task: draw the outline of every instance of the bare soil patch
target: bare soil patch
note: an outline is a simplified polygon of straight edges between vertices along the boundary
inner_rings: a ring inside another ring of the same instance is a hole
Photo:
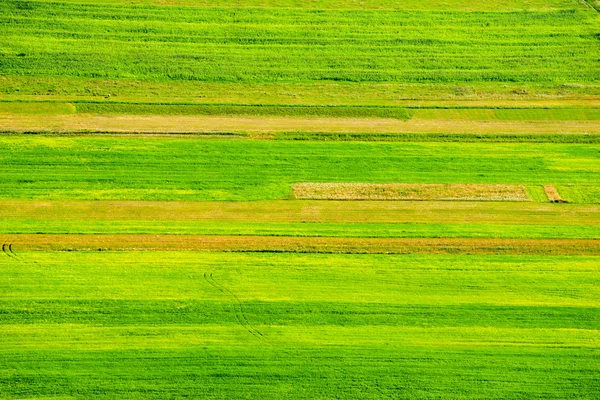
[[[472,184],[404,184],[394,183],[384,184],[362,183],[294,183],[293,188],[294,197],[298,199],[313,200],[420,200],[425,201],[430,200],[465,201],[515,201],[522,202],[531,201],[524,185],[494,185]]]

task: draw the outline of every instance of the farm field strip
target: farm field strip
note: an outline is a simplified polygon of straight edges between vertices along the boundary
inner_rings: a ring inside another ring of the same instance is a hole
[[[220,0],[217,7],[282,8],[333,9],[416,10],[426,10],[431,9],[430,5],[421,1],[413,0],[398,2],[391,2],[384,0],[369,0],[358,2],[347,0],[321,0],[309,2],[304,2],[293,0],[252,0],[248,1],[232,0]],[[582,3],[576,0],[510,0],[499,4],[495,1],[485,0],[474,3],[467,3],[462,0],[450,0],[436,5],[438,10],[485,11],[531,10],[571,9],[581,7]],[[137,0],[133,3],[128,0],[60,0],[65,3],[88,4],[141,5],[174,6],[215,7],[215,2],[204,0]],[[56,0],[39,0],[37,1],[56,2]]]
[[[0,220],[0,234],[69,234],[146,234],[169,235],[237,236],[307,237],[389,238],[487,238],[512,239],[600,239],[599,227],[592,222],[585,225],[562,225],[551,221],[546,225],[498,224],[442,224],[433,222],[417,223],[318,223],[298,222],[294,223],[236,222],[213,221],[209,222],[178,221],[116,220],[77,220],[72,219],[63,221],[49,220]]]
[[[263,252],[373,254],[518,254],[563,255],[600,255],[600,240],[566,239],[517,239],[413,238],[352,238],[314,237],[232,236],[162,235],[82,235],[22,234],[3,237],[2,252],[10,258],[19,258],[16,254],[19,250],[66,251],[92,251],[169,250],[237,252]]]
[[[2,75],[8,77],[18,76],[118,80],[258,83],[279,82],[372,82],[433,83],[522,82],[526,84],[598,84],[597,49],[595,33],[599,25],[597,13],[580,4],[574,4],[571,10],[475,13],[471,12],[323,10],[236,8],[189,8],[138,6],[133,8],[115,5],[52,3],[30,1],[25,8],[17,1],[9,0],[0,4],[2,19],[0,49],[3,54]],[[154,63],[158,53],[164,62]],[[101,53],[103,63],[95,62]]]
[[[453,134],[479,134],[483,135],[500,134],[546,135],[579,134],[598,135],[600,122],[592,120],[564,121],[516,121],[440,120],[412,119],[407,121],[390,118],[342,118],[298,117],[222,116],[104,115],[91,114],[51,115],[38,114],[34,116],[14,113],[0,115],[0,131],[21,132],[80,133],[193,133],[218,134],[222,132],[248,134],[252,137],[261,138],[272,138],[276,132],[349,133],[430,133]]]
[[[412,118],[430,120],[472,120],[551,121],[600,120],[600,107],[564,106],[566,105],[542,106],[530,104],[526,106],[510,105],[491,105],[485,106],[471,105],[467,102],[461,105],[447,105],[443,103],[429,106],[425,105],[407,105],[401,106],[379,105],[356,105],[280,104],[201,103],[167,102],[163,103],[98,101],[84,101],[78,100],[70,102],[52,101],[12,101],[0,101],[0,113],[9,113],[32,115],[40,114],[47,115],[84,114],[119,115],[206,115],[231,116],[301,116],[348,118],[391,118],[405,120]]]
[[[101,391],[105,396],[123,396],[123,387],[151,398],[192,393],[209,397],[236,396],[250,393],[277,397],[302,398],[326,395],[355,397],[364,385],[376,385],[380,394],[425,398],[431,394],[485,395],[490,398],[510,397],[524,391],[549,399],[593,393],[598,370],[595,351],[598,338],[599,287],[592,282],[598,274],[598,257],[523,255],[385,255],[164,252],[69,252],[16,250],[16,257],[0,257],[0,284],[11,288],[0,300],[3,312],[0,346],[3,391],[9,398],[31,389],[29,380],[46,381],[35,393],[41,396],[63,393],[87,396]],[[207,273],[233,296],[225,294],[205,279]],[[472,386],[482,379],[494,381],[495,385]],[[250,333],[247,325],[264,335],[260,339]],[[414,391],[427,382],[428,394]],[[114,375],[117,364],[124,372]]]
[[[392,183],[380,184],[353,182],[347,183],[315,182],[301,182],[292,185],[294,197],[298,199],[327,200],[385,200],[389,201],[400,200],[414,200],[429,201],[433,200],[456,201],[494,201],[527,202],[531,200],[524,185],[485,185],[445,184],[414,184]]]
[[[177,138],[150,140],[145,138],[101,137],[73,137],[0,136],[0,157],[4,160],[0,170],[0,198],[7,200],[232,200],[238,201],[287,199],[291,198],[291,185],[298,182],[331,182],[334,176],[336,182],[482,184],[515,184],[540,188],[539,201],[547,201],[541,186],[553,184],[562,197],[570,203],[600,203],[598,145],[529,143],[400,143],[192,140]]]
[[[85,101],[92,102],[104,101],[139,102],[202,103],[330,105],[421,107],[560,107],[593,108],[600,107],[600,85],[592,83],[562,84],[526,84],[522,82],[507,82],[499,86],[492,83],[435,84],[321,82],[315,83],[246,83],[242,85],[233,83],[197,82],[192,86],[187,82],[175,81],[164,82],[91,79],[56,77],[38,77],[0,76],[0,98],[4,102],[40,102],[53,104]],[[152,93],[161,93],[160,100]],[[26,105],[20,104],[20,110],[26,109]],[[29,110],[33,109],[34,105],[28,104]]]

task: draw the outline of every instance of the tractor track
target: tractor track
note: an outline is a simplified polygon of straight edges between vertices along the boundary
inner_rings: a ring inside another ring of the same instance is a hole
[[[212,273],[207,273],[205,272],[203,276],[207,283],[212,286],[224,295],[232,300],[234,307],[236,318],[239,324],[245,329],[252,335],[258,339],[262,340],[266,339],[264,335],[250,323],[246,316],[244,312],[242,303],[236,295],[230,290],[215,281]]]
[[[37,264],[37,261],[29,262],[25,260],[19,255],[14,252],[13,247],[13,243],[11,242],[4,241],[1,248],[2,248],[2,252],[7,256],[15,260],[25,264],[34,263],[32,264]]]

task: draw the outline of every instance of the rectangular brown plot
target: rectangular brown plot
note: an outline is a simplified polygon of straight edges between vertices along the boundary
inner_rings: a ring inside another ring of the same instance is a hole
[[[293,193],[295,198],[300,199],[325,200],[424,200],[473,201],[503,201],[524,202],[531,201],[524,185],[482,184],[413,184],[391,183],[380,184],[370,183],[297,183],[293,185]]]

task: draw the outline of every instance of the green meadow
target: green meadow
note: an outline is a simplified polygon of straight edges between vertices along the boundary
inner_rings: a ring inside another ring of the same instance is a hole
[[[3,0],[0,9],[0,399],[590,399],[600,394],[600,4],[598,0],[417,1],[373,0]],[[447,201],[448,187],[429,186],[430,200],[377,200],[386,186],[365,183],[391,184],[421,193],[423,184],[453,184],[463,201]],[[356,183],[361,185],[331,185],[335,200],[298,200],[291,186],[298,183]],[[361,186],[372,200],[357,201],[346,189]],[[503,188],[484,185],[511,185],[512,198],[492,197]]]
[[[224,254],[185,252],[135,252],[83,253],[21,252],[19,262],[4,256],[0,261],[3,291],[0,351],[2,358],[2,396],[16,398],[27,396],[74,398],[156,398],[173,397],[238,398],[379,398],[383,397],[438,398],[595,398],[598,381],[598,261],[592,257],[555,257],[499,256]]]
[[[204,140],[180,138],[139,138],[92,136],[70,137],[34,136],[0,136],[0,156],[2,160],[0,179],[0,199],[95,200],[262,200],[291,198],[291,184],[298,182],[386,182],[431,183],[518,184],[536,186],[554,184],[567,200],[598,204],[598,174],[600,170],[600,148],[593,144],[459,143],[408,143],[310,142],[225,140]]]

